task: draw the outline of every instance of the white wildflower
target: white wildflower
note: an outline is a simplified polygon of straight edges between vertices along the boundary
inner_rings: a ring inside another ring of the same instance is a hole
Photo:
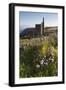
[[[48,63],[46,62],[43,63],[46,65],[48,65]]]
[[[52,56],[54,56],[54,53],[52,53]]]
[[[52,57],[51,61],[54,62],[54,59]]]
[[[54,55],[53,58],[54,60]]]
[[[46,54],[44,57],[46,58]]]
[[[41,66],[44,62],[44,61],[43,58],[40,62]]]
[[[48,59],[51,60],[51,57]]]
[[[38,64],[37,63],[36,68],[40,68],[40,65]]]

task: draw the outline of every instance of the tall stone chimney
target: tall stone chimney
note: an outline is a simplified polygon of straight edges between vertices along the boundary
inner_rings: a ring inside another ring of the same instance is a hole
[[[44,35],[44,18],[43,16],[43,20],[41,24],[41,35]]]
[[[44,18],[43,16],[42,28],[42,35],[44,35]]]

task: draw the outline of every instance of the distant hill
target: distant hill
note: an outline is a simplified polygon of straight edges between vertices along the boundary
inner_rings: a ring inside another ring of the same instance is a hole
[[[24,36],[29,34],[30,33],[35,32],[36,29],[34,28],[28,28],[24,29],[21,33],[20,31],[20,36]]]
[[[33,33],[35,37],[36,36],[40,35],[39,32],[40,31],[35,28],[31,27],[32,28],[27,28],[20,32],[20,36],[26,36],[33,37]],[[57,32],[58,28],[59,27],[56,26],[52,27],[46,27],[45,26],[44,31],[47,36],[49,32],[50,33]]]

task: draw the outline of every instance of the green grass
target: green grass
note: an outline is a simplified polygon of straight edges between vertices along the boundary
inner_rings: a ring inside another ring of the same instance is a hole
[[[29,39],[20,39],[20,48],[21,46],[20,51],[20,63],[19,74],[20,78],[33,77],[42,77],[53,76],[57,76],[58,72],[58,62],[57,64],[58,56],[57,39],[55,35],[52,35],[48,37],[35,38]],[[40,62],[44,61],[43,62],[43,63]]]

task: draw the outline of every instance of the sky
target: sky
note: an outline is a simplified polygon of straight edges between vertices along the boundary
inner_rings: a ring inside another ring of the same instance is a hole
[[[38,12],[26,12],[20,11],[19,14],[19,26],[20,30],[24,30],[26,28],[31,27],[35,27],[35,24],[41,24],[41,23],[43,19],[44,16],[45,27],[50,26],[58,26],[58,14],[56,13],[52,13]]]

